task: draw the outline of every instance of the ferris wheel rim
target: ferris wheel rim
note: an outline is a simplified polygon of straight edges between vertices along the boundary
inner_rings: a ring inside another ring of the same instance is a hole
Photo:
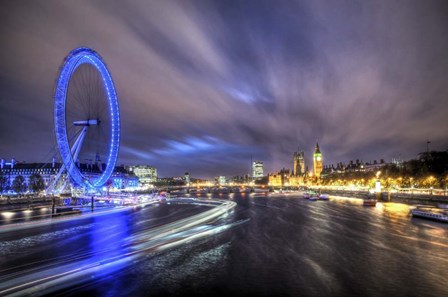
[[[108,181],[114,170],[118,156],[120,139],[120,117],[118,99],[113,81],[110,73],[105,63],[99,54],[90,48],[82,47],[72,50],[66,57],[60,71],[55,90],[54,101],[55,101],[54,114],[54,124],[57,143],[62,161],[66,168],[68,174],[77,185],[92,188],[97,188],[101,187]],[[110,116],[111,135],[110,140],[106,168],[93,182],[86,178],[76,166],[75,161],[72,155],[67,134],[66,118],[67,114],[66,107],[68,87],[71,78],[76,69],[83,64],[90,64],[97,70],[101,77],[107,98]]]

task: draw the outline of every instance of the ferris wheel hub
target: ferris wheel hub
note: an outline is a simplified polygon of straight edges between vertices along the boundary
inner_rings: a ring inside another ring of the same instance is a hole
[[[101,121],[99,119],[95,119],[95,120],[76,121],[73,122],[74,126],[84,126],[99,125]]]

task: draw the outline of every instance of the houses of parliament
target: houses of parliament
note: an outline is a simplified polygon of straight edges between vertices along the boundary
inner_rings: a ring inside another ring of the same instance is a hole
[[[313,155],[313,171],[309,172],[308,168],[305,161],[304,151],[299,150],[293,154],[293,169],[291,173],[289,169],[284,168],[278,172],[273,173],[268,175],[269,181],[269,186],[298,186],[306,184],[309,181],[320,178],[323,168],[323,161],[322,154],[319,147],[317,142]]]

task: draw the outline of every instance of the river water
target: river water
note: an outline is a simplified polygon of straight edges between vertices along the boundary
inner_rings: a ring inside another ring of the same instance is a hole
[[[296,194],[284,194],[225,196],[218,197],[238,202],[237,206],[231,214],[217,223],[222,225],[241,222],[225,231],[186,242],[171,248],[148,252],[142,257],[127,261],[112,269],[105,267],[81,282],[60,284],[51,296],[286,296],[448,296],[448,225],[410,217],[408,205],[392,203],[378,203],[376,207],[364,207],[359,199],[330,197],[330,201],[309,201]],[[154,228],[204,211],[208,207],[191,205],[171,205],[165,204],[64,223],[12,232],[0,233],[0,282],[7,282],[15,273],[27,270],[45,273],[45,269],[72,262],[78,257],[90,261],[96,257],[117,257],[130,251],[135,246],[122,243],[143,230]]]

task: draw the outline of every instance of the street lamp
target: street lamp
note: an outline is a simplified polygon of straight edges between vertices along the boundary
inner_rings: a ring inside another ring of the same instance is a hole
[[[379,177],[381,173],[381,171],[377,171],[376,175],[375,190],[376,193],[381,193],[381,185]]]

